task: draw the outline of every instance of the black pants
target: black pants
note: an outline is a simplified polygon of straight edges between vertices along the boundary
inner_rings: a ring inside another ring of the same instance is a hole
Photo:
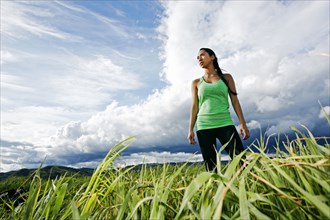
[[[209,171],[213,170],[216,166],[216,159],[217,155],[216,144],[216,139],[218,139],[222,145],[229,143],[225,148],[225,150],[233,160],[234,155],[237,155],[244,151],[243,145],[239,135],[234,125],[230,125],[228,126],[218,128],[201,130],[197,131],[197,136],[200,147],[205,164],[207,170]]]

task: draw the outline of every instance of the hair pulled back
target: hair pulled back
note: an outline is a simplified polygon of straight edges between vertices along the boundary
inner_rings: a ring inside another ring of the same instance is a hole
[[[215,70],[219,76],[222,81],[224,82],[228,89],[231,94],[236,95],[237,95],[237,93],[233,91],[229,88],[227,80],[226,80],[222,71],[220,67],[219,66],[218,62],[217,57],[213,50],[209,48],[201,48],[200,51],[203,50],[211,56],[213,55],[214,56],[213,63]]]

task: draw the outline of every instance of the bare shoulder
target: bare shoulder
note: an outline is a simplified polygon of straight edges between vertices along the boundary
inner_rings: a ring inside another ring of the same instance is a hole
[[[194,79],[192,82],[192,86],[194,86],[198,87],[198,85],[200,82],[200,78],[196,78],[198,79]]]
[[[233,82],[234,80],[231,74],[229,73],[225,73],[227,74],[223,74],[225,79],[229,82]]]
[[[192,81],[193,84],[198,83],[200,82],[200,78],[197,78]]]
[[[226,73],[224,74],[223,74],[226,80],[227,79],[233,79],[232,75],[230,73]]]

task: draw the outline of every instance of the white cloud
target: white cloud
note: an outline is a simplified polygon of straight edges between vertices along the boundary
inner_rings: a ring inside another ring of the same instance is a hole
[[[76,107],[92,108],[106,102],[112,99],[113,94],[125,91],[136,90],[144,85],[143,84],[137,75],[134,74],[121,66],[114,64],[112,60],[106,57],[97,55],[95,58],[87,59],[77,58],[66,71],[60,74],[61,75],[54,73],[53,78],[50,82],[53,90],[58,90],[59,94],[55,97],[57,102],[64,103],[69,106]]]
[[[186,143],[187,118],[189,114],[187,107],[187,97],[182,96],[182,92],[189,88],[171,87],[164,90],[157,92],[150,96],[145,102],[131,106],[121,106],[114,102],[104,111],[96,114],[87,121],[80,124],[72,123],[59,130],[57,136],[52,137],[54,149],[54,154],[65,152],[66,146],[78,145],[80,150],[84,152],[106,151],[109,147],[114,145],[121,140],[130,136],[137,136],[133,146],[144,148],[161,146],[171,148],[174,144],[181,145]],[[56,149],[59,144],[63,150],[57,153]]]
[[[297,121],[288,119],[289,120],[284,120],[278,121],[278,123],[269,127],[266,132],[269,135],[284,134],[290,131],[291,131],[291,127],[296,127],[296,128],[300,127]]]
[[[278,98],[277,97],[273,98],[275,97],[265,96],[267,97],[263,97],[256,103],[257,107],[257,110],[262,113],[265,112],[277,111],[278,110],[283,107],[286,103]]]
[[[102,56],[97,56],[90,59],[83,59],[78,57],[59,60],[60,61],[55,63],[64,63],[64,67],[60,70],[55,67],[47,71],[47,75],[44,74],[45,69],[37,68],[34,77],[22,75],[16,75],[4,72],[1,75],[1,114],[2,118],[1,123],[1,139],[8,140],[26,141],[37,144],[47,145],[50,136],[54,135],[60,126],[67,123],[71,120],[85,120],[96,111],[97,107],[111,100],[113,95],[121,91],[135,91],[143,85],[138,77],[122,67],[114,64],[109,58]],[[52,58],[48,59],[40,58],[45,59],[45,63],[51,63]],[[50,104],[50,106],[44,105],[45,102]]]
[[[260,122],[259,122],[255,120],[251,120],[251,121],[247,123],[248,128],[252,130],[255,129],[260,129],[261,127],[261,126]]]
[[[37,146],[47,146],[49,141],[49,137],[55,134],[59,127],[64,124],[68,123],[68,118],[75,119],[87,118],[88,113],[79,112],[71,110],[66,108],[54,107],[32,106],[26,107],[20,107],[6,111],[1,110],[1,140],[10,140],[22,142],[27,142],[32,143]]]
[[[329,118],[330,116],[330,106],[326,106],[324,107],[320,110],[319,117],[320,118],[326,118],[326,114]]]
[[[22,143],[22,145],[11,145],[6,147],[2,146],[1,147],[1,155],[0,157],[1,161],[0,172],[6,172],[10,170],[16,170],[24,168],[35,168],[41,165],[45,158],[42,154],[43,154],[36,146],[25,144],[27,143]]]
[[[1,5],[1,24],[2,26],[1,31],[1,35],[13,37],[18,39],[27,38],[26,33],[40,37],[45,36],[49,36],[57,38],[63,40],[69,40],[73,38],[73,36],[44,23],[39,18],[50,19],[55,15],[49,11],[42,8],[32,2],[20,2],[4,1]]]
[[[10,52],[5,50],[1,50],[1,65],[7,62],[12,62],[17,60],[17,57],[16,59],[15,55]]]

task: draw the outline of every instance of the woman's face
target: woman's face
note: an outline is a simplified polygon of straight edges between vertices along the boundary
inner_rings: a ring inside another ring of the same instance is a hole
[[[213,62],[214,56],[210,56],[206,51],[202,50],[200,50],[197,57],[199,64],[202,68],[205,68],[211,64],[213,64]]]

